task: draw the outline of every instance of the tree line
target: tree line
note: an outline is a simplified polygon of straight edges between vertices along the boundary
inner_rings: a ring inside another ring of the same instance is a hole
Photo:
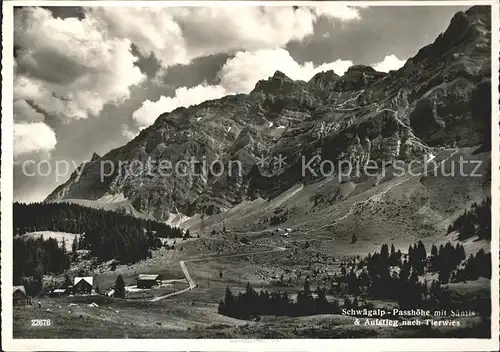
[[[299,291],[295,301],[291,299],[288,292],[274,292],[270,293],[266,290],[261,290],[258,292],[252,287],[250,283],[247,283],[245,292],[240,292],[234,295],[228,286],[226,289],[224,299],[219,302],[218,313],[224,315],[240,319],[249,319],[263,315],[292,316],[299,316],[321,314],[338,314],[341,312],[341,305],[338,299],[330,303],[326,296],[326,288],[318,287],[315,291],[316,295],[314,295],[309,283],[306,279],[303,290]],[[342,307],[347,308],[358,307],[357,298],[353,300],[347,299],[343,303]]]
[[[28,294],[33,295],[39,292],[42,286],[42,282],[44,274],[61,274],[70,267],[70,256],[66,250],[64,240],[61,247],[57,240],[52,238],[46,239],[42,236],[38,238],[14,238],[13,243],[13,285],[25,285]]]
[[[401,308],[446,309],[463,308],[463,302],[455,302],[449,290],[442,288],[443,284],[477,279],[481,277],[491,278],[491,255],[480,249],[476,255],[471,254],[467,260],[464,246],[460,243],[453,245],[449,242],[438,247],[433,245],[429,253],[422,241],[409,245],[408,252],[404,254],[393,245],[383,244],[379,250],[364,257],[341,263],[339,271],[330,283],[329,289],[319,286],[312,292],[308,279],[305,281],[303,290],[299,291],[295,300],[290,298],[290,292],[269,292],[265,289],[258,292],[248,283],[245,291],[235,294],[227,287],[224,299],[219,302],[218,313],[241,319],[248,319],[262,315],[297,316],[320,314],[338,314],[342,308],[363,307],[365,298],[388,300],[395,300]],[[486,302],[467,302],[468,306],[486,314],[488,309]],[[438,278],[430,281],[420,278],[428,272],[438,272]],[[327,293],[343,299],[336,299],[330,302],[327,298]]]
[[[482,248],[476,255],[472,255],[465,261],[466,257],[465,250],[462,244],[458,243],[454,246],[449,242],[439,247],[433,245],[429,256],[422,241],[418,241],[417,243],[409,246],[407,255],[403,255],[398,249],[397,253],[392,244],[390,252],[387,243],[381,246],[380,252],[369,254],[358,262],[351,262],[348,266],[342,263],[339,275],[335,276],[336,285],[330,290],[337,294],[363,295],[375,299],[387,299],[397,301],[401,307],[411,308],[418,307],[437,308],[449,308],[448,292],[441,289],[441,285],[451,282],[474,280],[480,277],[491,278],[491,254],[486,254]],[[430,282],[419,278],[427,272],[438,272],[438,279]]]
[[[492,272],[491,263],[491,253],[485,253],[484,249],[480,249],[476,254],[477,255],[470,254],[469,258],[465,262],[463,266],[456,269],[450,277],[450,282],[463,282],[471,280],[476,280],[481,277],[491,279]]]
[[[443,247],[442,243],[438,249],[436,245],[432,245],[430,257],[428,259],[428,271],[433,272],[438,272],[438,278],[441,283],[445,283],[449,282],[451,274],[456,270],[458,266],[466,257],[465,249],[462,244],[458,243],[454,246],[448,241]]]
[[[169,238],[181,238],[184,234],[181,228],[172,227],[164,223],[149,219],[144,219],[125,214],[97,209],[69,203],[34,203],[26,204],[17,202],[13,204],[13,221],[14,235],[21,235],[28,232],[41,231],[56,231],[79,234],[99,230],[105,232],[109,229],[119,226],[124,226],[137,229],[151,231],[156,237]]]
[[[64,203],[51,203],[47,204],[39,203],[28,204],[14,203],[14,235],[21,235],[28,232],[43,231],[47,230],[81,234],[79,239],[74,240],[78,242],[73,245],[73,249],[85,249],[90,250],[92,255],[102,260],[116,259],[124,263],[132,263],[146,258],[151,255],[150,250],[161,247],[161,243],[156,237],[175,238],[181,238],[187,235],[180,228],[172,227],[167,224],[147,219],[141,219],[128,215],[86,207],[74,204]]]

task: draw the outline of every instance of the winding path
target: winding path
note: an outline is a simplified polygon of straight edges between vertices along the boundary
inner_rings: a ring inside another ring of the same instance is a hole
[[[172,293],[166,295],[155,297],[150,300],[153,302],[166,298],[174,296],[188,291],[191,290],[196,287],[196,285],[189,272],[185,264],[185,260],[181,260],[179,263],[182,270],[189,285],[188,287]]]
[[[308,234],[308,233],[326,228],[331,226],[335,223],[339,221],[343,220],[349,216],[353,213],[357,206],[368,202],[387,193],[392,189],[402,184],[417,176],[411,175],[405,177],[401,180],[391,185],[382,191],[375,194],[364,200],[355,202],[350,206],[348,212],[344,215],[338,218],[333,220],[330,224],[324,225],[317,228],[314,228],[308,231],[304,232],[304,234]],[[456,154],[458,150],[453,149],[453,152],[440,162],[436,164],[436,166],[433,170],[435,173],[439,166],[448,160]],[[449,149],[444,151],[451,151]]]
[[[274,249],[257,252],[221,255],[201,257],[179,261],[179,264],[189,285],[188,287],[166,295],[155,297],[149,301],[153,302],[178,295],[191,290],[197,287],[197,285],[191,276],[187,268],[186,263],[191,262],[196,262],[205,261],[222,258],[228,258],[250,256],[286,251],[291,248],[279,247],[271,247]],[[342,216],[334,220],[329,224],[312,229],[303,233],[306,234],[328,227],[337,222],[345,219],[352,214],[357,206],[370,201],[387,193],[393,188],[398,186],[417,176],[411,175],[405,177],[401,180],[391,185],[380,192],[377,193],[364,200],[353,203],[349,208],[348,212]],[[459,152],[455,149],[446,149],[442,152],[454,150],[448,156],[438,163],[434,169],[435,172],[438,167]],[[302,242],[308,240],[299,240],[293,242]],[[326,241],[331,241],[334,239],[323,240]],[[260,232],[268,231],[267,230],[259,231]],[[285,240],[286,244],[290,242]]]

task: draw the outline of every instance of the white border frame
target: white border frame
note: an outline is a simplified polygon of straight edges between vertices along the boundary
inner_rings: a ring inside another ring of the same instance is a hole
[[[160,339],[13,339],[13,325],[11,292],[12,282],[12,212],[13,190],[13,158],[9,157],[13,154],[13,121],[12,117],[13,101],[13,7],[18,6],[165,6],[276,6],[324,6],[331,2],[321,1],[62,1],[11,1],[3,1],[2,38],[2,84],[2,100],[1,143],[2,153],[1,176],[1,219],[2,253],[1,257],[2,307],[2,332],[3,350],[8,351],[138,351],[177,351],[188,350],[211,351],[293,351],[328,350],[333,348],[343,351],[369,350],[374,351],[499,351],[499,223],[500,181],[499,158],[500,154],[499,119],[499,62],[498,55],[500,51],[499,34],[499,23],[500,15],[498,2],[494,0],[426,1],[334,1],[335,4],[353,6],[456,6],[491,5],[492,27],[492,170],[492,238],[491,243],[492,265],[491,293],[492,311],[492,335],[490,339],[425,338],[419,339],[404,338],[390,339],[373,338],[359,339],[169,339],[167,345]]]

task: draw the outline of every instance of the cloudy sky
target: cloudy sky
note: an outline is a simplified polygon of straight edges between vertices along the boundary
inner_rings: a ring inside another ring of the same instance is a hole
[[[91,158],[93,151],[101,155],[126,143],[136,135],[140,129],[153,123],[158,115],[181,106],[187,106],[229,94],[250,92],[259,79],[267,78],[279,69],[292,78],[307,80],[317,72],[330,69],[341,75],[352,64],[370,64],[380,71],[397,69],[423,46],[432,42],[448,25],[453,15],[464,8],[447,6],[433,7],[350,7],[338,5],[326,5],[317,8],[269,7],[237,7],[131,8],[127,7],[57,8],[19,8],[15,10],[14,29],[15,56],[14,105],[14,199],[20,201],[41,201],[70,174],[56,179],[56,174],[29,176],[37,164],[42,174],[61,160],[75,166]],[[23,172],[23,163],[33,160],[29,163]]]

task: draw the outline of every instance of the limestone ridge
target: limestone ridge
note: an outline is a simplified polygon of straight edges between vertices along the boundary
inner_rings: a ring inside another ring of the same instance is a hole
[[[372,67],[360,65],[350,67],[342,77],[331,71],[318,73],[307,82],[294,81],[278,70],[270,79],[258,81],[251,93],[228,96],[160,115],[155,122],[127,144],[100,157],[94,154],[77,183],[74,175],[46,198],[47,202],[69,199],[97,200],[105,195],[122,193],[134,209],[147,216],[165,220],[174,212],[189,215],[200,213],[213,214],[232,207],[245,200],[274,197],[298,183],[320,181],[303,179],[300,169],[300,158],[319,155],[323,159],[360,161],[373,160],[378,161],[418,158],[438,147],[480,145],[489,133],[490,115],[474,113],[474,107],[489,104],[488,86],[491,73],[491,15],[489,6],[476,6],[454,16],[447,30],[431,44],[423,48],[399,70],[385,73],[375,71]],[[174,176],[165,177],[146,170],[135,170],[132,178],[117,170],[100,182],[100,162],[108,160],[118,166],[118,161],[168,160],[173,162],[191,159],[222,160],[225,166],[229,160],[237,160],[243,165],[243,174]],[[287,157],[287,165],[283,167],[256,165],[260,155]]]

